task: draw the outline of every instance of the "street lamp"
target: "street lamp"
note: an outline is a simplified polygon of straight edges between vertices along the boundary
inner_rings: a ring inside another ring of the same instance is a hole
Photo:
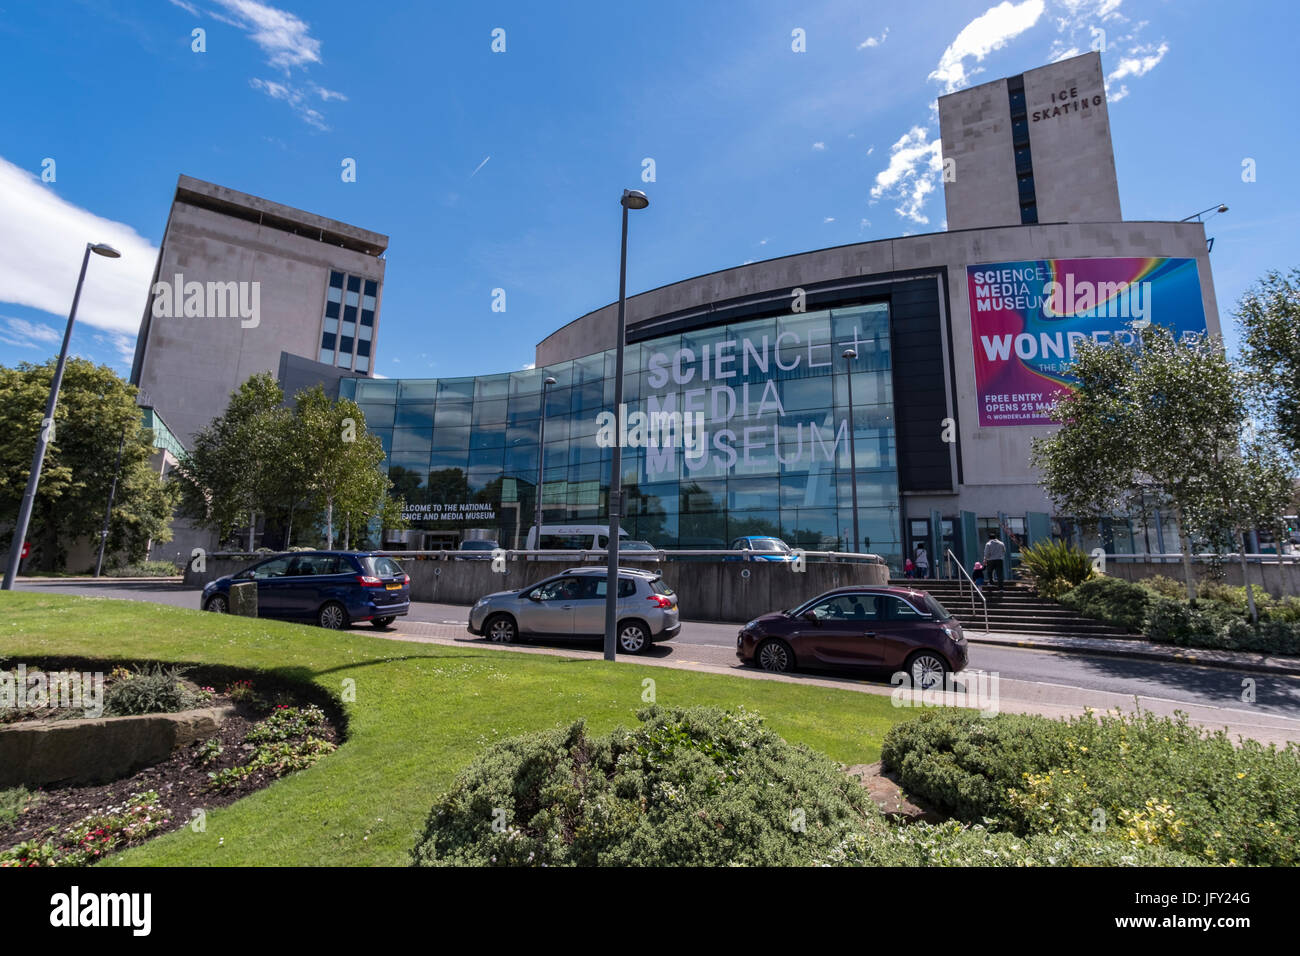
[[[611,478],[608,506],[609,514],[606,613],[604,645],[604,660],[615,660],[617,622],[619,534],[621,510],[621,442],[617,441],[613,443]],[[625,313],[628,211],[632,209],[645,209],[650,203],[643,191],[625,189],[621,197],[622,215],[621,249],[614,394],[613,403],[616,416],[622,415],[624,362],[626,331]]]
[[[852,363],[857,357],[857,351],[849,347],[841,355],[846,361],[846,376],[848,388],[849,440],[851,463],[851,478],[853,521],[853,553],[858,553],[859,543],[859,525],[856,460],[854,416],[852,392]]]
[[[52,437],[55,411],[77,309],[91,252],[109,258],[119,258],[121,253],[109,245],[87,243],[59,355],[38,437],[30,473],[11,540],[9,558],[2,586],[4,590],[12,590],[17,573],[47,447]]]
[[[1212,215],[1229,212],[1229,207],[1225,204],[1219,204],[1216,206],[1212,206],[1184,218],[1180,222],[1188,222],[1194,219],[1201,222],[1206,221],[1202,218],[1206,212],[1213,214],[1210,216],[1205,216],[1205,219],[1212,218]]]
[[[554,377],[547,377],[543,383],[543,389],[540,424],[539,429],[539,455],[538,478],[536,490],[535,518],[536,536],[534,543],[534,550],[541,550],[542,532],[542,489],[544,473],[544,450],[547,402],[547,390],[558,382]]]

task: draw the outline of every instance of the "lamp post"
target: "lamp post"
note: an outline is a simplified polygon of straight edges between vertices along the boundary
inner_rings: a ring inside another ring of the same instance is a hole
[[[543,383],[543,390],[539,431],[539,456],[538,477],[536,489],[535,520],[536,534],[534,544],[534,550],[542,550],[542,490],[544,474],[544,447],[546,422],[547,394],[549,387],[555,385],[558,381],[553,377],[547,377]]]
[[[609,514],[606,613],[604,644],[604,660],[615,660],[617,623],[619,532],[622,506],[621,475],[621,444],[617,440],[613,445],[611,475],[608,508]],[[623,383],[626,330],[625,314],[628,213],[630,209],[645,209],[650,203],[643,191],[625,189],[621,197],[622,215],[621,249],[614,395],[613,402],[615,416],[621,416],[623,399]]]
[[[851,464],[851,478],[853,521],[853,553],[858,553],[860,539],[859,534],[859,524],[856,461],[854,416],[852,392],[852,363],[857,357],[857,351],[851,348],[845,350],[841,355],[846,361],[846,376],[848,389],[849,441]]]
[[[121,253],[109,245],[87,243],[65,331],[37,441],[31,469],[12,536],[8,561],[2,587],[12,591],[21,558],[22,546],[25,541],[47,447],[52,438],[55,411],[77,309],[91,252],[109,258],[119,258]]]

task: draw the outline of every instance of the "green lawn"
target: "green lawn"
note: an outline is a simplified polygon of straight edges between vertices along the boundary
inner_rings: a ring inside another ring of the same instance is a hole
[[[13,664],[51,656],[203,663],[265,670],[318,685],[339,697],[345,679],[355,680],[356,702],[347,704],[349,739],[334,755],[228,807],[208,813],[206,833],[183,830],[109,859],[107,865],[404,865],[434,797],[447,787],[456,773],[492,741],[584,717],[597,734],[635,721],[646,677],[656,681],[657,703],[757,709],[777,733],[850,764],[878,760],[883,735],[892,724],[916,712],[892,707],[887,696],[776,681],[750,679],[604,661],[521,654],[473,646],[455,647],[395,642],[367,636],[363,628],[343,635],[311,627],[215,615],[139,602],[0,591],[0,652]]]

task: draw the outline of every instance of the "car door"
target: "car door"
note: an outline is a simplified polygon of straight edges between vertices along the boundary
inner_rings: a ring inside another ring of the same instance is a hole
[[[287,595],[290,588],[290,583],[286,576],[292,558],[286,556],[271,559],[249,569],[249,577],[257,583],[259,616],[274,617],[290,616],[286,613],[287,603]]]
[[[902,670],[908,656],[925,643],[919,638],[925,621],[930,620],[928,613],[922,613],[906,601],[894,595],[881,595],[885,619],[881,623],[879,635],[880,666],[893,671]]]
[[[874,595],[837,595],[812,605],[801,620],[797,636],[800,657],[813,663],[827,666],[871,667],[879,655],[875,640],[879,614]],[[815,621],[805,620],[808,612],[816,617]]]
[[[528,593],[527,604],[522,610],[521,630],[537,635],[570,636],[574,633],[574,619],[575,607],[583,585],[582,577],[567,575],[541,583]]]

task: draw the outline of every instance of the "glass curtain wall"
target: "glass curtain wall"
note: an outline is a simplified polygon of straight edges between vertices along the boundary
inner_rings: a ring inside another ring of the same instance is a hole
[[[407,502],[411,526],[447,543],[466,537],[492,537],[505,547],[523,547],[535,515],[539,460],[544,464],[540,502],[545,525],[606,523],[612,450],[603,439],[628,429],[621,460],[626,510],[622,523],[631,535],[665,548],[726,548],[740,535],[775,535],[809,550],[850,550],[853,532],[849,428],[856,444],[860,548],[900,562],[896,520],[898,496],[888,306],[880,303],[758,319],[630,344],[625,351],[623,419],[600,415],[613,412],[614,350],[544,368],[473,378],[427,380],[345,379],[340,394],[357,402],[388,453],[387,468],[396,490]],[[681,421],[683,428],[637,435],[638,412],[651,424]],[[683,446],[682,432],[703,438],[702,445]],[[840,355],[849,346],[859,354],[850,367]],[[545,449],[538,444],[542,414],[546,421]],[[849,414],[849,375],[852,379],[853,414]]]

